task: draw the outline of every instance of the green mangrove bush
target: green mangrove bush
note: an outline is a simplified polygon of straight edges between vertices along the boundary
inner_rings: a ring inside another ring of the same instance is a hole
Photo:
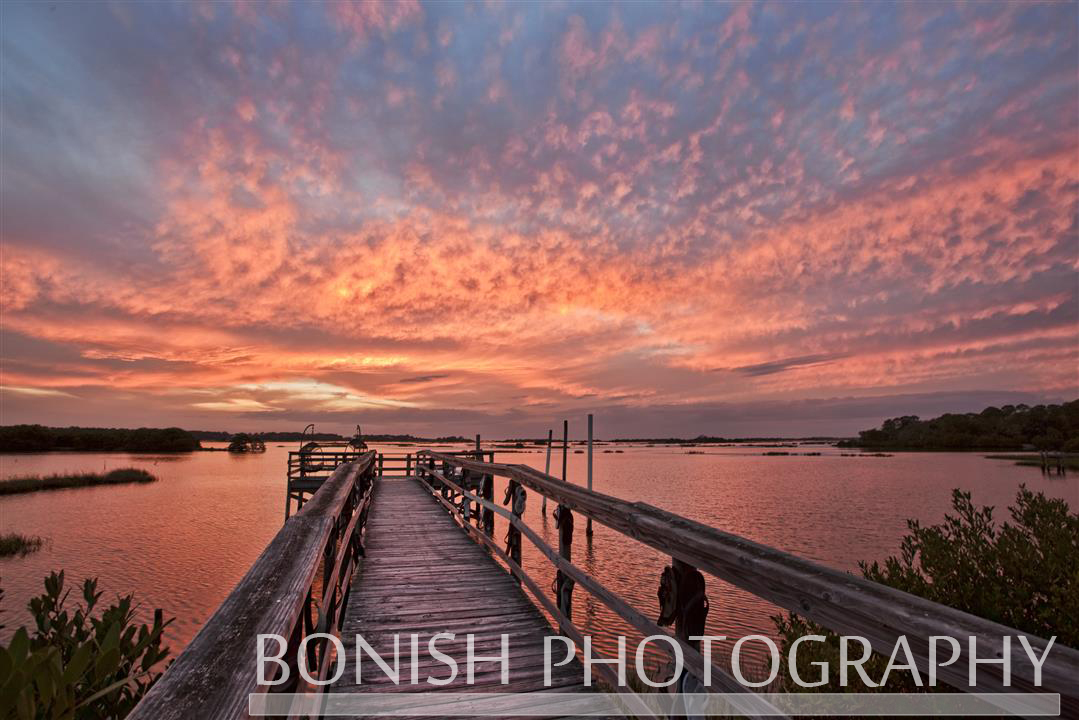
[[[0,707],[8,708],[9,716],[23,720],[108,720],[124,718],[146,693],[164,669],[161,665],[169,650],[162,645],[164,630],[173,620],[164,620],[162,609],[155,610],[152,625],[136,623],[133,596],[127,595],[97,612],[102,593],[98,591],[96,579],[85,579],[82,588],[82,603],[70,606],[63,571],[51,573],[44,581],[45,593],[30,600],[29,608],[34,618],[34,628],[18,628],[7,647],[0,648]]]
[[[953,513],[938,525],[923,527],[915,520],[908,521],[909,533],[904,537],[899,554],[881,563],[860,563],[861,573],[868,579],[1043,638],[1057,635],[1057,643],[1079,648],[1079,513],[1071,512],[1066,502],[1020,487],[1014,505],[1009,508],[1011,519],[998,526],[993,519],[993,506],[975,507],[968,492],[952,490]],[[829,668],[839,667],[839,640],[836,634],[793,613],[772,617],[781,639],[782,676],[789,678],[788,649],[800,636],[825,635],[827,642],[801,644],[797,657],[799,676],[812,683],[820,678],[814,662],[827,662]],[[909,671],[893,672],[884,687],[866,687],[856,673],[845,688],[833,677],[813,692],[897,692],[918,690]],[[881,678],[888,659],[874,653],[865,667],[870,678]],[[790,681],[789,691],[806,691]]]

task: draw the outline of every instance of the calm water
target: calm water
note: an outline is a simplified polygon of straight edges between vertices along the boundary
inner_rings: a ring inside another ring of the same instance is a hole
[[[80,453],[0,456],[0,476],[99,470],[127,466],[145,467],[161,479],[155,484],[75,489],[0,498],[1,529],[47,537],[46,549],[23,558],[0,559],[5,637],[27,620],[26,601],[41,591],[43,577],[52,569],[65,569],[70,582],[96,575],[107,597],[133,591],[146,612],[157,606],[176,618],[168,637],[175,653],[186,644],[263,550],[283,521],[286,454],[296,443],[270,445],[266,454],[197,453],[179,456]],[[968,453],[898,454],[891,457],[842,457],[834,447],[802,447],[798,451],[821,451],[821,456],[763,456],[766,447],[699,449],[690,454],[683,447],[621,447],[622,454],[602,452],[615,446],[599,446],[595,458],[594,489],[629,500],[646,502],[841,570],[856,570],[858,560],[879,560],[896,551],[909,517],[933,524],[949,512],[952,487],[971,490],[976,503],[995,505],[1002,519],[1021,482],[1079,507],[1079,475],[1044,477],[1040,471]],[[656,588],[666,558],[597,524],[591,544],[586,542],[581,521],[574,542],[574,560],[649,616],[657,615]],[[774,607],[709,577],[709,632],[735,638],[754,632],[771,632]],[[578,588],[574,618],[598,636],[608,638],[624,626]],[[539,497],[531,493],[526,513],[529,523],[554,546],[558,545],[552,519],[541,516]],[[526,540],[523,547],[526,568],[550,588],[554,572]],[[495,455],[498,461],[544,466],[543,450]],[[586,456],[569,454],[570,481],[584,482]],[[551,462],[556,475],[561,461],[556,453]]]

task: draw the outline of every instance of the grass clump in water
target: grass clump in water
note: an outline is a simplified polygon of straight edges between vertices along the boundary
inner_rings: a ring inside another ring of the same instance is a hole
[[[998,455],[986,455],[986,459],[1013,460],[1017,466],[1041,467],[1046,464],[1051,469],[1055,469],[1059,462],[1061,466],[1068,470],[1079,470],[1079,455],[1066,455],[1059,458],[1055,455],[1047,458],[1044,464],[1041,455],[1033,454],[1000,454]]]
[[[34,476],[18,477],[0,481],[0,495],[5,495],[70,488],[103,485],[138,483],[149,483],[157,480],[156,476],[144,470],[136,468],[122,468],[103,473],[85,473],[64,475]]]
[[[0,534],[0,557],[10,557],[15,556],[22,557],[37,551],[42,547],[44,540],[37,536],[29,536],[12,532]]]

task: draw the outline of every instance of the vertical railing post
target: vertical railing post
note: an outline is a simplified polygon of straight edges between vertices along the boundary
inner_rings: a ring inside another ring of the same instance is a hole
[[[483,499],[489,502],[494,502],[494,476],[489,474],[483,475],[481,490],[480,494]],[[483,530],[488,536],[493,537],[495,530],[495,514],[492,509],[485,507],[483,511]]]
[[[406,458],[406,471],[405,475],[407,477],[412,475],[412,464],[413,454],[409,453]]]
[[[471,500],[461,493],[459,499],[461,510],[462,520],[467,526],[471,521]],[[458,484],[463,489],[467,489],[471,477],[470,472],[467,468],[462,468],[460,478]]]
[[[517,481],[510,479],[508,483],[503,504],[509,505],[511,513],[519,521],[525,509],[527,494],[524,488]],[[522,562],[522,533],[513,523],[509,521],[505,538],[507,555],[520,567]],[[493,532],[493,510],[491,516],[491,532]],[[515,577],[520,584],[520,578]],[[493,489],[493,477],[492,479],[492,491]]]
[[[494,537],[495,529],[495,514],[493,510],[486,507],[477,509],[477,519],[479,527],[490,537]],[[479,496],[489,502],[494,502],[494,476],[489,474],[483,474],[480,479]],[[481,444],[481,436],[476,434],[475,459],[479,462],[483,462],[485,457]]]
[[[662,626],[674,625],[676,636],[694,648],[700,650],[700,640],[690,640],[691,637],[704,635],[705,622],[709,608],[704,577],[697,568],[676,558],[672,558],[672,564],[665,568],[661,576],[659,592],[660,615],[656,623]]]
[[[453,472],[453,467],[447,461],[442,461],[441,469],[443,477],[450,479]],[[448,500],[452,499],[452,492],[449,486],[443,483],[442,488],[442,496]]]
[[[571,511],[567,506],[560,504],[556,507],[554,514],[555,524],[559,534],[559,555],[568,562],[572,562],[572,548],[574,519]],[[558,607],[568,619],[572,619],[572,594],[574,581],[560,569],[556,572],[556,600]]]

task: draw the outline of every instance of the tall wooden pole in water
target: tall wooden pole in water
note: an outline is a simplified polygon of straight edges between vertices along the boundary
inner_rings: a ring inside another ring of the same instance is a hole
[[[559,531],[559,555],[566,560],[570,562],[572,553],[573,515],[569,508],[561,504],[556,509],[555,515],[556,525]],[[572,599],[573,581],[564,575],[560,568],[556,573],[556,592],[558,599],[558,606],[567,618],[572,619]],[[564,483],[567,479],[568,431],[568,420],[563,420],[562,465],[562,479]]]
[[[593,469],[593,415],[588,413],[587,420],[587,487],[590,492],[592,491]],[[592,536],[593,532],[592,527],[592,518],[589,516],[586,523],[586,536]]]
[[[546,453],[545,469],[544,473],[549,476],[550,470],[551,449],[553,437],[553,429],[549,429],[548,434]],[[543,494],[541,511],[544,516],[546,516],[547,506],[547,496]]]
[[[564,420],[563,435],[562,460],[562,474],[561,478],[564,482],[567,481],[567,465],[568,443],[568,420]]]
[[[494,535],[494,510],[477,506],[477,523],[489,537]],[[481,478],[479,493],[486,501],[493,502],[494,498],[494,475],[484,474]],[[477,433],[475,455],[478,462],[484,462],[484,456],[481,445],[481,436]]]

